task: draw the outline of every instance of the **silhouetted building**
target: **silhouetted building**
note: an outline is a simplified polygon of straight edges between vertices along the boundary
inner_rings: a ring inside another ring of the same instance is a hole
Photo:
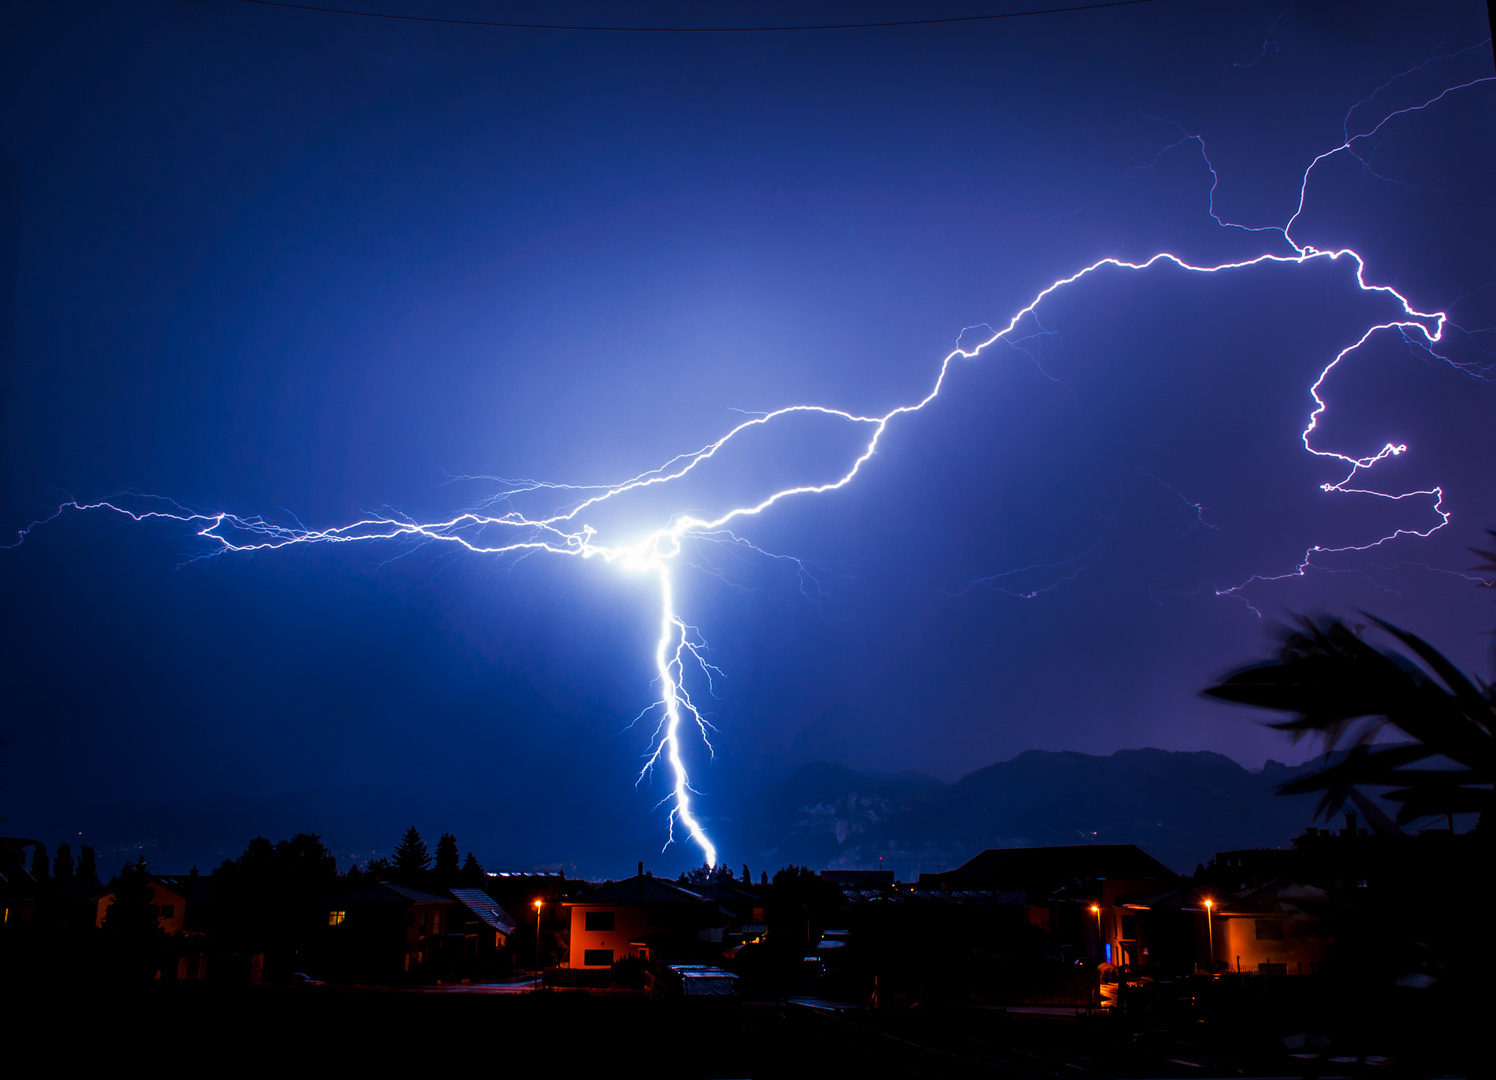
[[[868,889],[879,889],[891,887],[895,884],[895,876],[893,870],[857,869],[827,869],[819,872],[819,876],[824,880],[845,888]]]
[[[920,874],[919,887],[946,890],[989,890],[1022,895],[1028,923],[1049,931],[1077,954],[1070,959],[1089,955],[1131,970],[1147,962],[1149,945],[1135,911],[1126,905],[1156,894],[1179,879],[1177,874],[1133,844],[988,849],[954,870],[936,874]]]
[[[0,901],[3,905],[3,911],[0,915],[0,926],[12,934],[22,925],[33,920],[39,885],[26,867],[26,848],[36,846],[39,842],[31,839],[8,837],[0,837]]]
[[[328,899],[320,961],[326,964],[328,973],[344,978],[374,981],[395,981],[437,966],[442,958],[444,938],[458,900],[396,885],[382,882]]]

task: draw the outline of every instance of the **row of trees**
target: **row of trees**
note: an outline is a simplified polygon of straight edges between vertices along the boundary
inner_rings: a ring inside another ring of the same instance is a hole
[[[680,885],[689,888],[700,888],[715,882],[736,882],[743,885],[752,885],[752,876],[747,864],[743,864],[741,878],[735,878],[731,867],[719,863],[714,867],[707,864],[682,873],[677,880]],[[766,886],[770,883],[767,872],[761,872],[760,885]]]
[[[58,844],[56,858],[49,860],[45,844],[38,843],[34,846],[30,869],[32,876],[40,883],[51,881],[61,885],[71,885],[89,889],[99,887],[95,850],[90,845],[82,845],[77,863],[75,864],[70,845],[66,842]]]
[[[458,887],[479,888],[485,881],[485,869],[470,850],[459,864],[459,848],[454,834],[442,833],[437,842],[434,859],[416,827],[410,826],[388,860],[382,857],[369,861],[361,871],[356,865],[349,872],[349,879],[363,878],[374,881],[384,881],[413,888],[431,888],[442,889]]]
[[[456,887],[481,887],[485,880],[484,868],[471,851],[461,863],[454,834],[441,833],[433,857],[418,830],[413,825],[403,836],[390,857],[372,858],[361,868],[355,863],[344,873],[339,872],[336,859],[316,834],[301,834],[274,844],[261,836],[251,841],[239,857],[225,860],[213,875],[216,885],[215,897],[247,891],[289,890],[298,894],[325,894],[368,883],[387,882],[412,888],[441,889]]]

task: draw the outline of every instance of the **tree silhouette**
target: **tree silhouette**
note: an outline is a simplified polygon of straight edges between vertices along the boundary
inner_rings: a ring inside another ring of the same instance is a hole
[[[459,851],[455,835],[443,832],[438,840],[435,851],[435,861],[432,876],[433,884],[440,888],[449,888],[457,886],[460,872],[459,861]]]
[[[252,839],[238,858],[225,860],[213,874],[213,909],[218,938],[230,951],[265,954],[266,971],[281,978],[294,968],[297,956],[308,948],[325,925],[326,913],[319,900],[336,889],[338,882],[336,860],[315,834],[301,834],[274,844],[262,836]]]
[[[1279,789],[1281,795],[1323,791],[1317,811],[1328,819],[1349,799],[1379,831],[1397,831],[1396,826],[1429,816],[1473,812],[1483,814],[1492,804],[1496,756],[1496,690],[1464,675],[1450,660],[1419,637],[1368,615],[1369,622],[1409,650],[1377,649],[1337,618],[1317,623],[1307,617],[1284,634],[1278,660],[1242,669],[1203,693],[1222,700],[1295,714],[1295,718],[1270,725],[1298,739],[1311,734],[1322,738],[1327,759],[1341,743],[1350,743],[1344,759]],[[1390,787],[1382,797],[1399,805],[1395,825],[1363,791],[1363,787]],[[1374,745],[1374,740],[1388,725],[1411,741],[1410,745]],[[1456,767],[1411,768],[1420,763],[1438,764],[1441,757]]]
[[[148,870],[143,857],[134,862],[124,864],[120,873],[110,884],[113,891],[113,900],[106,908],[102,927],[108,934],[130,937],[140,937],[158,929],[158,909],[155,903]]]
[[[846,903],[841,889],[806,867],[786,866],[775,873],[768,895],[768,925],[779,930],[781,941],[802,940],[809,948],[815,927],[823,928],[837,916]],[[805,933],[805,939],[798,938],[799,933]]]
[[[427,846],[413,824],[404,835],[394,851],[390,866],[398,883],[409,885],[416,885],[424,883],[431,861]]]
[[[53,865],[53,878],[60,884],[70,885],[74,883],[75,871],[70,845],[66,843],[59,843]]]
[[[486,876],[484,869],[472,852],[468,852],[460,873],[461,886],[469,888],[478,888],[484,884]]]
[[[117,974],[128,981],[150,980],[156,972],[167,940],[157,921],[159,912],[145,861],[141,858],[134,863],[126,863],[119,874],[110,884],[114,898],[105,911],[101,934]]]
[[[715,867],[703,863],[700,867],[680,873],[677,880],[678,884],[691,889],[702,888],[717,882],[735,881],[731,867],[719,862]],[[750,879],[745,876],[744,883],[751,883]],[[747,866],[743,867],[746,876]]]
[[[34,847],[31,865],[31,875],[39,883],[46,882],[49,878],[49,862],[45,845],[37,842]]]
[[[75,879],[77,885],[84,888],[97,888],[100,884],[97,874],[96,857],[94,850],[90,845],[82,845],[80,851],[80,857]]]

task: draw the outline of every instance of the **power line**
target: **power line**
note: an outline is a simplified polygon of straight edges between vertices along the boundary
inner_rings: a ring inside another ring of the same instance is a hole
[[[1150,4],[1157,0],[1118,0],[997,14],[858,23],[737,27],[657,27],[547,24],[446,18],[365,11],[287,2],[287,0],[237,0],[242,3],[304,11],[355,16],[398,21],[513,29],[656,34],[778,33],[796,32],[909,27],[997,21],[1042,15],[1090,11]]]

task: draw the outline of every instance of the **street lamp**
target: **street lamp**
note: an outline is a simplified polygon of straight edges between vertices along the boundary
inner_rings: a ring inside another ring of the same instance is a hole
[[[1209,955],[1210,971],[1215,972],[1215,922],[1212,915],[1215,914],[1215,900],[1206,898],[1206,940],[1209,944]]]
[[[537,973],[540,971],[539,958],[539,953],[541,926],[541,913],[543,905],[543,901],[539,899],[534,901],[534,906],[536,913],[536,932],[535,955],[535,966]]]
[[[1105,955],[1103,936],[1101,910],[1100,906],[1093,903],[1090,907],[1091,912],[1096,914],[1098,938],[1098,955],[1104,957]]]

